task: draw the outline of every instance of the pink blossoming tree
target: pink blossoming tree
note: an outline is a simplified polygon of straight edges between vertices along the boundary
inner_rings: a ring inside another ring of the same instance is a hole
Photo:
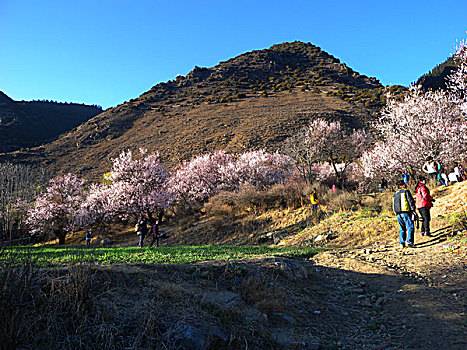
[[[75,220],[82,202],[84,201],[85,195],[83,188],[85,181],[72,174],[67,174],[63,176],[58,176],[50,180],[49,185],[44,192],[37,197],[33,208],[27,213],[27,223],[32,234],[44,234],[53,233],[59,240],[59,244],[64,244],[65,240],[66,234],[71,231],[75,224]]]
[[[241,154],[237,159],[223,151],[218,151],[198,156],[189,161],[182,164],[176,171],[171,180],[171,187],[178,199],[193,204],[201,204],[221,191],[237,191],[242,185],[249,184],[261,189],[265,189],[278,182],[282,181],[291,174],[292,168],[292,162],[289,157],[278,153],[269,153],[262,150],[258,151],[252,151]]]
[[[388,98],[388,103],[375,127],[383,139],[372,149],[362,155],[361,162],[363,173],[367,178],[374,178],[384,176],[394,177],[402,171],[407,171],[413,175],[419,172],[427,157],[431,156],[436,160],[444,164],[450,164],[465,156],[467,149],[467,125],[463,118],[462,103],[453,103],[451,93],[444,91],[425,91],[419,86],[411,86],[403,101]]]
[[[140,149],[140,156],[136,159],[130,151],[123,151],[117,158],[113,159],[113,165],[110,173],[107,179],[110,184],[107,189],[104,184],[100,187],[95,187],[91,194],[95,195],[94,203],[98,203],[97,208],[101,209],[90,213],[95,216],[102,218],[107,218],[111,215],[117,215],[124,219],[143,213],[151,216],[161,210],[170,207],[173,198],[168,188],[169,175],[165,167],[161,164],[158,153],[147,155],[145,150]]]
[[[293,161],[289,156],[278,153],[280,152],[269,153],[264,150],[246,152],[240,155],[237,160],[231,163],[231,170],[229,173],[233,175],[233,182],[236,184],[235,188],[237,189],[243,185],[248,184],[263,190],[275,184],[283,181],[292,174]]]
[[[212,196],[218,193],[222,190],[233,190],[232,182],[234,178],[231,173],[229,165],[233,160],[232,156],[223,151],[218,151],[201,155],[195,157],[190,161],[186,161],[180,165],[170,180],[172,190],[176,195],[177,199],[190,203],[203,203]]]

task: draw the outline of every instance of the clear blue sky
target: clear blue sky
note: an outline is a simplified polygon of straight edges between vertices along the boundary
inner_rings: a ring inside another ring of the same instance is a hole
[[[465,39],[467,27],[467,1],[397,0],[296,0],[281,1],[271,0],[190,1],[140,0],[0,0],[0,89],[15,100],[45,99],[103,105],[104,109],[138,96],[160,82],[172,79],[178,74],[186,75],[195,65],[209,67],[248,51],[265,48],[281,42],[298,40],[312,43],[340,59],[358,72],[379,78],[382,83],[407,85],[446,59],[454,50],[456,39]]]

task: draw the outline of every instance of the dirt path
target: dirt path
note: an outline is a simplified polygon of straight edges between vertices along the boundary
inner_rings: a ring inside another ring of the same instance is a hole
[[[332,296],[348,316],[336,333],[341,348],[398,349],[467,349],[466,289],[467,281],[465,270],[467,263],[465,245],[462,240],[447,240],[447,229],[436,231],[434,237],[417,237],[418,241],[415,249],[401,249],[397,246],[375,246],[371,248],[355,250],[340,250],[320,254],[314,257],[316,272],[323,276],[323,280],[332,291],[328,294],[332,301]],[[352,305],[356,297],[357,303]]]

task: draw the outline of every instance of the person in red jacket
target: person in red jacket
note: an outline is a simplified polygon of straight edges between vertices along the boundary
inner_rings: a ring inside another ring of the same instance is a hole
[[[422,218],[421,233],[422,236],[426,235],[427,236],[431,236],[430,229],[430,224],[431,218],[430,213],[430,209],[433,205],[434,200],[430,194],[429,190],[426,186],[426,177],[420,177],[417,185],[415,189],[415,200],[416,208],[419,212]]]

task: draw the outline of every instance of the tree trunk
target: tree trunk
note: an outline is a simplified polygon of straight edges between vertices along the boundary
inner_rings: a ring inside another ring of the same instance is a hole
[[[64,232],[60,231],[56,231],[55,234],[58,237],[59,241],[59,245],[63,245],[65,244],[65,240],[66,234]]]

